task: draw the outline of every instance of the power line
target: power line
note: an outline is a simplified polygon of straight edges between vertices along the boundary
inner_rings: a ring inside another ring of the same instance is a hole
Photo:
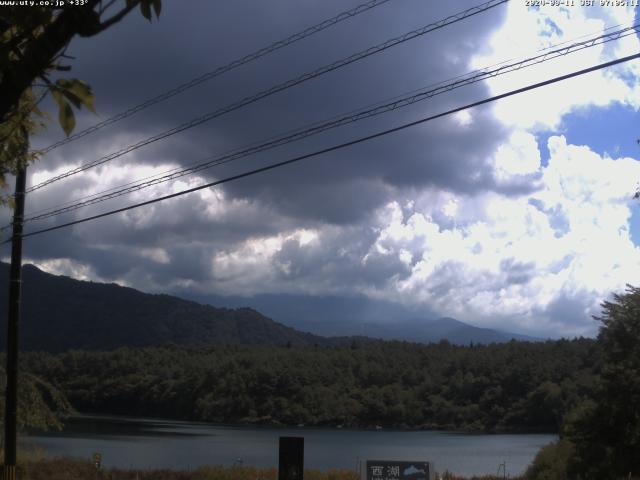
[[[639,25],[633,25],[618,31],[592,38],[582,42],[575,42],[575,40],[589,36],[584,35],[538,50],[538,52],[549,52],[544,55],[540,55],[517,62],[511,65],[504,65],[514,59],[502,61],[493,65],[472,71],[393,98],[378,102],[372,105],[343,114],[282,134],[288,138],[290,132],[298,135],[303,130],[309,130],[353,113],[360,115],[366,109],[385,106],[385,103],[402,102],[407,100],[407,96],[416,95],[415,101],[424,100],[418,95],[425,95],[425,89],[441,86],[453,81],[466,78],[465,82],[473,83],[482,79],[480,75],[496,76],[514,69],[527,67],[553,58],[596,45],[619,39],[637,32]],[[32,221],[46,218],[110,199],[189,174],[202,169],[212,167],[224,162],[218,158],[209,162],[196,164],[185,168],[177,167],[167,171],[129,182],[125,184],[73,200],[51,207],[33,212],[25,221]],[[233,154],[234,160],[257,152],[245,150],[252,145],[260,145],[260,142],[254,142],[243,149],[235,149],[224,155],[224,160]],[[273,139],[281,140],[282,135],[261,141],[273,147],[269,141]],[[572,42],[576,43],[562,49],[555,48]],[[499,65],[503,67],[490,72],[489,69]],[[621,25],[621,24],[601,30],[608,31]],[[6,230],[10,225],[0,228],[0,231]],[[475,75],[477,79],[467,78]],[[442,92],[434,91],[434,95]],[[402,104],[399,108],[408,104]],[[310,132],[311,135],[318,132]]]
[[[370,108],[388,103],[395,100],[401,99],[406,96],[422,92],[426,89],[433,88],[470,76],[477,73],[486,72],[492,68],[507,64],[514,61],[518,57],[514,57],[459,75],[452,77],[406,93],[382,100],[368,106],[352,110],[348,112],[333,116],[326,120],[315,122],[306,125],[303,129],[310,128],[332,120],[334,120],[349,114],[360,112],[366,108]],[[95,198],[138,183],[153,180],[184,169],[181,167],[175,167],[168,170],[131,181],[124,184],[91,194],[53,206],[31,212],[32,217],[41,213],[48,213],[63,207],[76,204],[78,202]],[[624,24],[617,24],[597,31],[575,37],[571,39],[546,47],[534,50],[532,53],[536,53],[549,51],[587,37],[591,37],[599,32],[606,32],[622,26]],[[253,142],[242,148],[246,148],[277,138],[280,136],[300,131],[300,128],[290,130],[282,134],[258,141]],[[240,147],[226,153],[228,154],[239,151]],[[637,30],[638,25],[632,25],[630,28]],[[622,35],[617,38],[622,38],[628,35]],[[2,227],[0,231],[4,230],[8,227]],[[195,163],[191,165],[199,165]]]
[[[40,151],[43,154],[83,137],[137,113],[149,107],[164,101],[205,82],[243,65],[251,62],[319,32],[345,20],[349,19],[383,4],[391,0],[371,0],[324,21],[276,42],[270,45],[215,69],[148,100],[68,137],[52,144]]]
[[[520,88],[430,116],[350,141],[256,169],[245,172],[192,188],[132,205],[51,227],[38,230],[21,235],[23,238],[37,235],[105,217],[187,194],[261,173],[335,151],[381,137],[439,118],[515,95],[602,69],[636,59],[640,58],[640,52],[628,56],[567,74]],[[11,238],[1,243],[9,243]]]
[[[370,56],[392,47],[478,14],[509,1],[510,0],[489,0],[489,1],[415,30],[409,32],[357,53],[267,89],[197,118],[149,138],[128,146],[120,150],[51,178],[27,189],[27,193],[34,191],[52,183],[115,159],[140,148],[173,135],[202,124],[213,119],[274,94]]]
[[[635,34],[640,30],[640,24],[573,44],[490,70],[478,70],[459,77],[457,81],[446,84],[440,82],[436,88],[411,92],[409,96],[397,97],[388,103],[380,103],[373,107],[366,107],[353,113],[335,117],[328,121],[317,123],[310,127],[297,130],[292,133],[271,139],[263,143],[235,150],[218,157],[209,157],[206,161],[183,168],[175,168],[163,174],[156,175],[149,179],[141,179],[76,201],[68,202],[64,205],[35,214],[25,219],[25,222],[45,219],[115,198],[206,169],[233,161],[305,138],[335,128],[405,107],[443,93],[487,79],[542,63],[556,58]],[[9,227],[5,226],[0,231]]]

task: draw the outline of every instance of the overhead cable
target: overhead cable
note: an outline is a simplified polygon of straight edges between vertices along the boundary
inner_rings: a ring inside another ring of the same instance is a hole
[[[181,196],[201,190],[262,173],[345,148],[381,137],[439,118],[525,92],[609,67],[640,58],[640,52],[622,58],[607,62],[520,88],[459,107],[369,135],[303,155],[238,174],[198,186],[135,204],[69,222],[62,224],[34,231],[21,235],[22,239],[91,221]],[[8,238],[3,244],[12,241]]]
[[[262,143],[235,150],[221,156],[213,156],[200,162],[184,168],[175,168],[161,175],[116,187],[80,200],[70,202],[60,207],[47,210],[43,213],[33,214],[25,219],[25,222],[45,219],[118,197],[210,168],[224,164],[332,129],[405,107],[464,86],[470,85],[481,81],[548,61],[553,59],[635,34],[640,30],[640,24],[593,38],[529,58],[488,70],[477,70],[460,77],[456,81],[445,84],[440,84],[436,87],[413,92],[409,95],[396,98],[389,102],[359,110],[353,113],[335,117],[330,120],[274,138]],[[0,231],[9,227],[5,226]]]
[[[262,99],[365,58],[390,48],[483,12],[509,1],[510,0],[489,0],[489,1],[420,28],[391,39],[345,58],[324,66],[240,100],[146,139],[90,162],[48,179],[27,189],[27,194],[55,182],[118,158],[128,153],[168,137],[192,128],[231,112]]]
[[[391,0],[371,0],[305,29],[286,38],[273,43],[241,58],[235,60],[182,84],[98,123],[50,145],[39,151],[43,154],[97,131],[105,127],[137,113],[149,107],[164,101],[205,82],[276,51],[328,28],[336,24],[365,12],[385,3]]]

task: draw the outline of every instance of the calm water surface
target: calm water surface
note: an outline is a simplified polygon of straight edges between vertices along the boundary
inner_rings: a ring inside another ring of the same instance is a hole
[[[413,460],[433,461],[438,471],[448,470],[463,475],[495,474],[499,464],[506,462],[507,474],[514,475],[523,472],[541,447],[557,439],[556,435],[542,434],[478,435],[430,431],[358,430],[306,428],[260,428],[216,426],[202,423],[116,417],[80,417],[69,420],[65,431],[25,437],[24,442],[44,449],[48,454],[90,458],[94,452],[101,452],[103,466],[146,469],[151,468],[167,468],[186,469],[208,464],[232,465],[240,460],[243,464],[264,467],[276,467],[278,460],[278,437],[283,436],[303,436],[305,440],[305,467],[321,469],[342,468],[355,469],[358,461],[366,459]]]

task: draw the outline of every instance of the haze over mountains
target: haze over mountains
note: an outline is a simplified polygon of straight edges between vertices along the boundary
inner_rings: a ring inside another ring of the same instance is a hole
[[[351,336],[407,340],[417,342],[436,342],[444,338],[457,344],[503,342],[511,339],[538,340],[530,337],[474,327],[451,318],[429,319],[409,318],[409,312],[396,305],[383,302],[363,302],[358,299],[330,299],[285,295],[267,295],[249,298],[237,297],[206,297],[198,300],[237,308],[219,308],[168,295],[149,294],[114,284],[105,284],[75,280],[67,277],[48,274],[31,265],[26,265],[23,270],[23,305],[20,338],[21,348],[29,350],[63,351],[71,348],[98,350],[129,346],[134,347],[169,344],[186,345],[233,344],[304,345],[334,345],[352,341]],[[7,297],[8,264],[1,263],[0,268],[0,310],[6,313]],[[6,333],[4,327],[0,332],[0,345],[6,345]],[[278,320],[273,320],[264,315],[260,311]]]
[[[541,338],[486,328],[479,328],[449,317],[439,317],[435,314],[417,312],[400,304],[363,297],[318,297],[307,295],[267,294],[254,296],[249,298],[237,296],[229,297],[209,295],[194,296],[185,291],[184,295],[199,302],[235,308],[249,305],[271,318],[300,330],[324,336],[349,336],[353,335],[428,343],[445,339],[457,344],[503,342],[513,339],[527,341],[541,341]]]

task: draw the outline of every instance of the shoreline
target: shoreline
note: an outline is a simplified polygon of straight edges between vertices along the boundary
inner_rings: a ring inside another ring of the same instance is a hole
[[[25,449],[30,445],[47,454],[88,459],[96,452],[103,453],[103,466],[118,468],[188,470],[205,465],[250,465],[262,468],[269,468],[278,466],[278,438],[284,436],[305,437],[305,467],[313,469],[353,469],[358,460],[386,457],[400,459],[432,461],[440,471],[450,470],[467,476],[495,473],[498,465],[506,461],[512,474],[519,474],[525,471],[541,447],[558,440],[556,435],[471,435],[457,432],[429,431],[339,429],[323,427],[293,427],[218,425],[164,419],[83,414],[71,420],[66,431],[32,435],[23,439]]]
[[[369,432],[374,431],[411,432],[422,432],[431,431],[445,433],[476,435],[559,435],[558,431],[552,431],[545,429],[510,429],[504,428],[487,430],[458,428],[448,425],[424,425],[418,426],[396,425],[389,426],[381,425],[350,426],[338,425],[308,425],[304,424],[292,425],[275,422],[250,422],[218,423],[180,418],[167,418],[114,414],[80,412],[63,418],[63,424],[69,419],[88,419],[121,420],[133,422],[148,422],[165,423],[170,422],[195,424],[205,426],[224,428],[252,429],[305,429],[328,430],[363,431]]]

